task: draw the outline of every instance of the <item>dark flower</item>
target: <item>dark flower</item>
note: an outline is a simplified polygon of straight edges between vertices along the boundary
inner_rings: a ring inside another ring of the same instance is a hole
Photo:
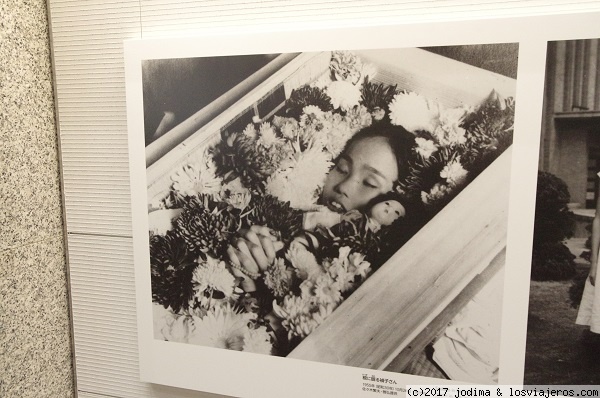
[[[257,195],[252,198],[249,207],[250,211],[248,212],[247,221],[248,225],[264,225],[279,233],[283,242],[288,243],[302,231],[302,224],[303,212],[290,206],[289,202],[283,202],[279,200],[274,196],[265,194],[261,196]]]
[[[218,176],[223,178],[225,183],[229,182],[239,177],[244,186],[256,192],[263,192],[266,178],[274,172],[273,162],[271,162],[269,154],[265,151],[263,147],[258,145],[256,139],[247,136],[241,133],[225,134],[224,132],[222,140],[213,148],[213,159],[216,165]]]
[[[291,117],[299,120],[299,119],[303,112],[303,108],[310,105],[316,106],[325,112],[334,110],[331,103],[331,99],[322,89],[306,85],[292,91],[289,99],[287,100],[284,108],[285,112],[284,116]]]
[[[170,308],[176,313],[182,310],[188,309],[190,301],[194,294],[192,280],[192,274],[197,265],[194,260],[194,256],[189,253],[186,243],[182,238],[171,231],[164,236],[153,236],[150,241],[150,256],[152,297],[153,301],[162,305],[166,308]]]
[[[185,206],[181,215],[176,221],[176,231],[183,239],[187,245],[188,250],[197,255],[201,253],[206,253],[215,258],[222,258],[226,251],[229,240],[239,230],[239,211],[222,202],[216,202],[206,195],[200,195],[198,198],[194,197],[189,200]]]

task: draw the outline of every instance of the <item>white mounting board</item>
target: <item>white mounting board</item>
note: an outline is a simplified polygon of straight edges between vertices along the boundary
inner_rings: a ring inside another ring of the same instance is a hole
[[[533,0],[499,1],[437,0],[421,1],[326,1],[306,0],[295,2],[280,0],[261,1],[223,0],[186,1],[140,0],[136,1],[72,0],[49,0],[49,9],[61,154],[70,279],[77,390],[81,397],[193,397],[215,395],[152,385],[139,381],[133,272],[123,44],[125,39],[176,36],[206,33],[234,34],[243,30],[259,31],[338,28],[398,24],[404,24],[414,34],[399,38],[399,45],[410,46],[495,41],[521,41],[520,76],[527,75],[527,85],[518,88],[519,101],[530,105],[524,110],[517,110],[517,128],[531,131],[531,137],[515,136],[514,162],[522,162],[530,168],[513,167],[520,184],[531,189],[512,190],[508,262],[521,262],[529,256],[531,227],[527,221],[532,219],[535,170],[540,122],[546,40],[600,37],[592,22],[599,20],[598,14],[556,18],[556,24],[532,24],[519,19],[494,22],[492,18],[532,15],[552,15],[600,11],[600,1]],[[513,348],[504,352],[501,360],[513,366],[504,376],[508,382],[518,383],[524,365],[513,361],[524,356],[524,330],[519,333],[503,333],[503,340]],[[527,310],[528,270],[526,264],[518,271],[507,270],[506,278],[511,280],[512,300],[522,303],[510,313],[510,318],[525,320]],[[414,24],[474,19],[480,23],[452,23],[419,27]],[[535,26],[553,26],[526,35]],[[433,32],[430,36],[413,35],[425,31]]]

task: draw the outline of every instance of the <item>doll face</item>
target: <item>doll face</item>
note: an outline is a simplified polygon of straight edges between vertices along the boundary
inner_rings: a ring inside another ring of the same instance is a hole
[[[399,201],[393,200],[389,200],[378,203],[371,208],[370,213],[370,217],[382,225],[390,225],[397,219],[405,215],[405,209]]]

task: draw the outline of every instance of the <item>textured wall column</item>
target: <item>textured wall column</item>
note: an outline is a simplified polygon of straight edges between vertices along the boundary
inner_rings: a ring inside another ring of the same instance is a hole
[[[69,397],[74,396],[70,332],[57,142],[49,46],[46,0],[30,0],[26,1],[0,0],[0,338],[0,397]]]

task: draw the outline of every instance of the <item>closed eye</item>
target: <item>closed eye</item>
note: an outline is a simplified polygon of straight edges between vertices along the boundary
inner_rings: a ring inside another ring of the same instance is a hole
[[[379,188],[378,184],[367,180],[366,180],[362,183],[366,186],[374,189]]]
[[[342,174],[346,174],[349,173],[349,167],[341,162],[338,162],[338,164],[336,164],[335,169],[338,172]]]

